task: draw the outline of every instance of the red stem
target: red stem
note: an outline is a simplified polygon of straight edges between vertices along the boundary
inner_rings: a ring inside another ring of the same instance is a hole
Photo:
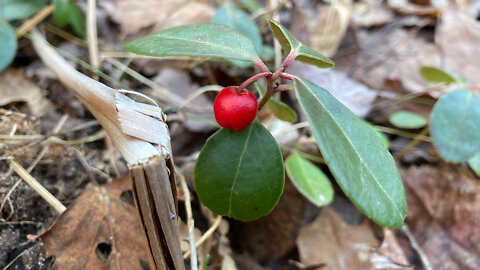
[[[259,71],[265,72],[269,72],[269,69],[268,68],[263,61],[259,59],[260,60],[257,60],[254,62],[256,66],[261,70]]]
[[[295,59],[297,55],[295,51],[293,50],[292,49],[285,59],[281,66],[282,67],[286,70]]]
[[[265,72],[263,72],[255,75],[251,77],[245,81],[238,87],[237,92],[242,92],[245,87],[256,80],[262,77],[267,77],[272,75],[273,74],[269,71]]]
[[[280,72],[279,77],[282,78],[289,80],[293,80],[294,78],[294,76],[290,74],[286,73],[281,73]]]

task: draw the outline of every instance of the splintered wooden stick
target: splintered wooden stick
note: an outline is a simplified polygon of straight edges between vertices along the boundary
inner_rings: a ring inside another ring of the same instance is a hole
[[[152,265],[157,269],[185,269],[180,246],[180,236],[177,221],[177,210],[175,176],[170,147],[170,140],[165,117],[159,107],[140,103],[131,100],[119,92],[80,73],[67,63],[47,42],[44,37],[38,30],[34,29],[32,33],[33,44],[36,51],[46,65],[55,72],[58,78],[92,113],[103,127],[125,159],[129,167],[132,178],[134,197],[151,256]]]

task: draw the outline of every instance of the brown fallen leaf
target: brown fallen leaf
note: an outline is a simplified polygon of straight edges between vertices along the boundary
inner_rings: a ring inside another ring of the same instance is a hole
[[[129,177],[124,177],[104,186],[89,185],[70,207],[67,211],[62,214],[50,230],[41,236],[48,256],[55,256],[55,269],[141,269],[145,267],[152,269],[146,247],[145,238],[136,209],[133,205],[133,197],[129,202],[127,195],[131,189],[131,181]]]
[[[300,233],[297,239],[297,245],[300,257],[300,262],[307,266],[322,263],[327,264],[323,269],[346,269],[350,270],[361,269],[361,270],[374,268],[370,261],[370,249],[378,247],[379,244],[370,225],[366,222],[357,226],[348,225],[331,207],[325,207],[317,218],[309,225],[301,229]]]
[[[145,0],[141,1],[119,0],[112,0],[110,1],[101,1],[100,3],[110,15],[112,19],[121,25],[122,34],[123,38],[127,35],[137,33],[140,29],[148,27],[153,27],[153,31],[181,25],[194,23],[209,22],[215,10],[211,2],[206,0],[196,1],[172,0]]]
[[[370,27],[374,26],[383,25],[390,22],[394,20],[394,15],[392,11],[385,6],[383,2],[378,1],[374,0],[366,0],[353,3],[352,14],[352,20],[355,25],[361,27]]]
[[[406,257],[395,236],[394,231],[385,227],[383,230],[384,239],[380,247],[371,255],[370,259],[375,269],[413,269],[413,266],[409,266],[409,263]]]
[[[19,70],[10,69],[0,74],[0,106],[2,106],[14,102],[26,102],[33,115],[39,116],[46,112],[47,109],[53,108],[52,104],[45,98],[41,89],[23,76],[23,71]]]
[[[265,265],[279,258],[295,247],[295,240],[300,230],[303,217],[305,213],[307,201],[295,188],[289,180],[286,180],[283,194],[279,202],[269,215],[253,221],[245,223],[241,222],[235,222],[233,231],[238,234],[239,244],[258,262]]]
[[[477,269],[480,264],[480,183],[470,172],[462,168],[445,165],[439,168],[430,166],[411,167],[401,172],[406,188],[408,209],[407,222],[432,265],[436,269]]]

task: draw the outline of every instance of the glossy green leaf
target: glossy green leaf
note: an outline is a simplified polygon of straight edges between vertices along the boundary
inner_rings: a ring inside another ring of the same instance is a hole
[[[334,67],[334,62],[328,58],[317,52],[309,47],[302,44],[299,40],[295,38],[291,32],[275,21],[269,20],[269,25],[273,32],[275,37],[279,42],[285,54],[287,54],[291,51],[295,51],[296,55],[295,59],[308,64],[316,66],[320,68],[330,68]]]
[[[321,206],[328,205],[333,199],[334,191],[329,179],[319,168],[296,153],[288,157],[285,162],[285,169],[291,181],[300,193],[306,197],[309,201],[317,206]]]
[[[480,97],[470,91],[464,89],[460,89],[449,93],[441,97],[434,106],[431,116],[430,125],[430,131],[435,147],[442,158],[448,161],[455,163],[465,161],[472,157],[480,151]]]
[[[480,178],[480,152],[473,157],[468,160],[468,163],[470,167],[475,173],[477,176],[478,177]]]
[[[243,221],[250,221],[266,215],[271,211],[278,201],[283,190],[284,182],[284,172],[283,161],[279,146],[268,130],[255,120],[250,126],[241,131],[235,131],[223,128],[218,131],[208,139],[198,158],[194,171],[194,179],[195,189],[201,202],[216,214],[227,216]]]
[[[420,70],[420,74],[423,78],[425,81],[433,83],[443,83],[448,84],[456,82],[455,77],[445,71],[435,67],[429,66],[423,66]]]
[[[14,31],[10,27],[4,23],[0,21],[0,72],[4,69],[11,63],[14,58],[16,54],[17,46],[17,42]]]
[[[261,8],[260,4],[255,0],[241,0],[241,2],[246,8],[247,9],[251,12],[256,12],[260,10]]]
[[[69,18],[71,25],[75,33],[81,37],[85,37],[85,20],[84,15],[78,6],[73,2],[69,2],[68,4],[68,8]]]
[[[217,10],[212,19],[212,22],[216,23],[230,26],[237,30],[241,33],[248,37],[253,43],[257,51],[261,53],[262,45],[262,40],[257,25],[249,15],[243,11],[236,8],[235,5],[228,1],[225,5]]]
[[[2,12],[0,19],[11,20],[27,18],[31,16],[42,9],[45,5],[42,0],[2,0],[0,3],[0,12]]]
[[[68,7],[69,0],[53,0],[54,7],[53,16],[56,25],[60,27],[64,27],[68,24],[69,20]]]
[[[376,126],[371,123],[367,121],[364,121],[375,133],[379,138],[384,146],[388,149],[390,148],[390,142],[388,138],[384,133],[379,130],[378,129]]]
[[[377,223],[385,227],[398,228],[402,226],[407,210],[404,188],[397,168],[394,159],[371,128],[358,118],[341,103],[324,89],[308,81],[298,78],[294,79],[294,87],[299,101],[309,121],[323,157],[342,190],[363,213]]]
[[[399,111],[390,115],[389,118],[390,123],[396,127],[400,128],[409,129],[418,129],[426,126],[427,124],[427,120],[422,116],[416,113],[407,111]]]
[[[297,120],[297,113],[289,106],[283,102],[274,98],[270,98],[266,104],[267,108],[279,119],[290,123],[295,123]],[[257,82],[254,83],[255,87],[261,98],[262,97],[264,96],[266,91],[265,87]]]
[[[262,60],[264,61],[268,61],[273,60],[275,56],[275,52],[273,47],[269,45],[264,44],[262,47],[260,55]]]
[[[233,28],[225,25],[209,23],[186,25],[167,29],[133,41],[125,45],[125,49],[133,52],[139,54],[154,56],[183,56],[206,57],[215,57],[232,60],[247,61],[254,61],[259,59],[258,53],[250,39]]]

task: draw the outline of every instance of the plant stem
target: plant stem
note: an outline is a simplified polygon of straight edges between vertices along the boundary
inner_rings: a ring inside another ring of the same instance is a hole
[[[255,75],[251,77],[245,81],[238,87],[237,92],[240,93],[241,93],[243,89],[251,83],[258,79],[262,77],[267,77],[272,75],[273,74],[269,71],[267,72],[263,72]]]
[[[263,96],[259,102],[258,109],[259,110],[263,109],[262,108],[271,97],[273,93],[273,84],[276,79],[272,78],[274,77],[272,76],[266,78],[267,80],[267,87],[265,95]]]
[[[268,68],[263,61],[259,59],[260,60],[257,60],[253,63],[261,70],[259,71],[265,72],[269,72],[269,69]]]
[[[279,76],[281,78],[289,80],[293,80],[294,79],[294,75],[293,75],[286,73],[280,73]]]

